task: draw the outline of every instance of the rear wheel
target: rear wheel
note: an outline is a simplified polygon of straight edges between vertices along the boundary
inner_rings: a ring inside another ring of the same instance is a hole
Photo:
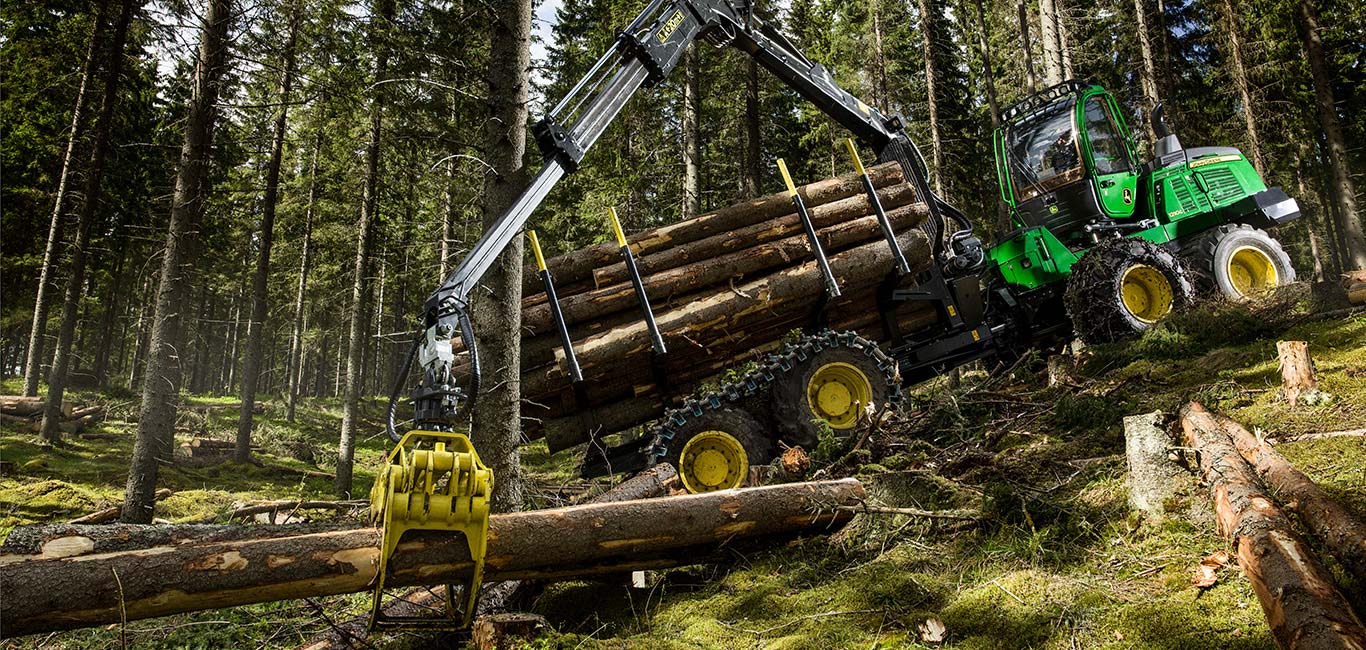
[[[1214,290],[1231,299],[1240,300],[1275,287],[1295,282],[1296,275],[1290,259],[1279,242],[1264,231],[1245,224],[1225,224],[1204,234],[1196,245],[1191,261],[1204,289]]]
[[[875,407],[892,400],[898,378],[879,367],[879,362],[859,348],[835,347],[820,350],[803,361],[798,362],[792,370],[777,380],[771,392],[772,407],[775,423],[785,440],[808,449],[813,449],[818,442],[822,421],[838,433],[853,429],[870,406]]]
[[[1102,242],[1090,250],[1072,267],[1064,299],[1068,314],[1078,335],[1087,343],[1103,343],[1139,335],[1169,313],[1188,307],[1192,301],[1193,291],[1187,270],[1178,258],[1168,250],[1145,240],[1127,238]]]
[[[740,487],[748,477],[748,468],[752,465],[766,464],[773,459],[773,448],[762,427],[754,417],[741,410],[729,408],[705,409],[700,415],[688,413],[684,423],[672,428],[673,436],[663,460],[675,466],[686,489],[693,493],[707,492]]]

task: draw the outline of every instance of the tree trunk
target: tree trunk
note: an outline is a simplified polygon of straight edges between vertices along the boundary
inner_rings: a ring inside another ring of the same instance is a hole
[[[78,527],[60,525],[12,530],[0,551],[0,582],[6,585],[7,597],[0,601],[0,633],[7,637],[106,624],[203,609],[365,591],[375,579],[380,532],[372,527],[339,530],[305,526],[116,526]],[[839,529],[865,495],[855,478],[651,499],[492,515],[490,523],[484,580],[555,580],[691,564],[716,556],[717,551],[748,540],[768,543],[797,535],[826,533]],[[472,569],[463,535],[424,530],[407,535],[390,560],[386,586],[460,584]]]
[[[1060,49],[1058,10],[1056,4],[1057,0],[1039,0],[1039,6],[1042,47],[1044,59],[1044,85],[1049,86],[1059,83],[1064,80],[1064,73],[1062,55]]]
[[[698,45],[692,44],[685,51],[683,64],[685,76],[683,87],[682,112],[682,142],[684,169],[682,193],[683,197],[682,211],[684,219],[689,219],[699,214],[701,205],[701,169],[702,159],[700,129],[700,79]]]
[[[128,259],[129,255],[125,249],[117,253],[108,288],[101,301],[101,317],[97,332],[101,333],[96,344],[95,359],[92,373],[99,388],[106,388],[108,384],[108,375],[111,356],[117,340],[121,340],[120,336],[115,336],[117,314],[122,309],[122,301],[127,291]]]
[[[1030,34],[1031,30],[1026,3],[1022,0],[1018,7],[1021,42],[1023,52],[1024,67],[1030,94],[1038,91],[1038,81],[1034,66],[1032,43]]]
[[[761,179],[763,174],[762,163],[762,146],[761,139],[758,64],[750,57],[744,64],[745,86],[743,123],[744,129],[744,146],[741,165],[741,193],[743,199],[750,199],[760,196]]]
[[[1146,117],[1150,117],[1153,110],[1161,101],[1157,80],[1157,73],[1148,24],[1148,14],[1145,0],[1133,0],[1136,32],[1142,61],[1142,68],[1139,72],[1141,86],[1145,102],[1144,111]],[[1157,140],[1151,119],[1143,119],[1150,146],[1155,144]]]
[[[1285,502],[1287,507],[1354,577],[1358,584],[1366,583],[1366,524],[1336,501],[1292,465],[1265,441],[1259,439],[1233,420],[1193,405],[1185,411],[1185,417],[1192,421],[1192,425],[1208,430],[1220,429],[1228,435],[1243,458],[1255,469],[1262,480]]]
[[[1331,576],[1317,560],[1311,548],[1295,531],[1291,521],[1261,488],[1256,476],[1203,406],[1192,402],[1181,410],[1181,418],[1185,444],[1199,451],[1199,468],[1213,499],[1219,528],[1235,548],[1241,569],[1248,578],[1261,604],[1274,637],[1281,648],[1330,648],[1357,649],[1366,647],[1366,630],[1346,600],[1333,584]]]
[[[1340,252],[1348,268],[1366,268],[1366,233],[1357,212],[1355,189],[1350,170],[1344,135],[1336,111],[1335,100],[1323,45],[1319,34],[1318,13],[1313,0],[1299,0],[1300,28],[1312,75],[1319,121],[1325,137],[1333,180],[1334,194],[1337,204],[1337,223],[1342,246]]]
[[[100,2],[97,6],[72,116],[71,129],[63,156],[54,205],[41,264],[24,369],[23,395],[36,396],[44,358],[46,324],[50,307],[48,300],[52,281],[51,273],[57,261],[56,255],[64,230],[63,218],[69,196],[68,185],[74,172],[73,168],[78,142],[85,137],[85,126],[88,118],[86,107],[91,83],[97,70],[99,57],[104,49],[105,25],[108,3]]]
[[[192,275],[195,246],[203,211],[217,100],[223,75],[226,70],[227,48],[226,38],[232,14],[232,0],[211,0],[205,17],[172,205],[149,341],[148,360],[144,375],[138,428],[125,495],[126,507],[120,519],[127,523],[151,523],[159,462],[170,462],[181,373],[178,353],[182,350],[182,313],[186,289]]]
[[[324,128],[320,127],[317,132],[312,150],[309,172],[309,187],[301,249],[301,255],[294,304],[288,366],[287,422],[294,423],[296,415],[296,406],[303,378],[302,357],[303,352],[304,314],[305,301],[311,264],[313,224],[317,199],[317,181],[318,161],[323,139]]]
[[[56,409],[61,403],[69,376],[73,342],[85,281],[87,249],[100,198],[101,187],[118,93],[128,29],[135,8],[132,0],[123,0],[118,20],[107,53],[100,112],[94,126],[94,140],[85,172],[85,178],[75,230],[75,238],[70,246],[69,267],[58,338],[48,379],[47,401],[50,406],[44,413],[41,434],[46,442],[55,443],[61,440],[61,414]]]
[[[389,24],[395,13],[395,0],[377,0],[376,14],[371,17],[370,35],[371,47],[377,52],[370,109],[369,136],[366,153],[365,177],[360,216],[357,225],[357,246],[353,269],[351,307],[349,316],[345,366],[345,391],[336,476],[334,488],[339,498],[351,497],[353,463],[360,410],[359,403],[365,377],[364,367],[367,321],[371,298],[368,276],[374,230],[377,226],[377,185],[379,176],[382,118],[385,96],[383,82],[386,76],[390,51],[388,40]]]
[[[497,477],[491,502],[495,511],[512,511],[522,508],[523,490],[520,470],[521,406],[520,332],[522,273],[522,239],[516,236],[497,258],[474,297],[474,314],[485,377],[482,391],[473,413],[472,429],[480,441],[480,453]],[[496,0],[491,33],[488,76],[489,118],[485,131],[486,157],[492,168],[484,186],[483,223],[487,229],[512,206],[526,185],[526,171],[523,161],[526,145],[525,126],[528,114],[531,12],[531,0]]]
[[[1230,73],[1237,88],[1242,106],[1242,116],[1248,137],[1249,157],[1255,168],[1260,174],[1265,175],[1267,171],[1261,148],[1261,139],[1258,132],[1251,84],[1244,61],[1244,51],[1242,40],[1241,27],[1238,20],[1238,11],[1235,7],[1234,0],[1224,0],[1223,7],[1227,24],[1227,34],[1229,41],[1229,55]]]
[[[270,158],[267,165],[258,243],[259,247],[252,287],[252,314],[249,323],[241,387],[241,407],[236,435],[235,462],[246,463],[250,461],[253,412],[262,366],[265,322],[268,314],[268,286],[281,167],[288,124],[288,109],[293,81],[298,14],[298,8],[286,9],[289,13],[289,32],[284,45],[282,69],[277,97],[279,104],[273,125]]]
[[[943,141],[938,109],[936,58],[936,50],[934,43],[937,28],[931,0],[919,0],[921,19],[922,50],[924,62],[928,120],[931,136],[932,151],[930,175],[934,193],[943,194],[942,174],[943,168],[942,148]],[[1047,2],[1052,0],[1041,0]]]

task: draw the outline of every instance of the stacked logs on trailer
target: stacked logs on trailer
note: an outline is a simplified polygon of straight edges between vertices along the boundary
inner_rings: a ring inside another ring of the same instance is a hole
[[[661,416],[667,398],[685,395],[708,377],[777,349],[786,332],[812,325],[819,314],[829,328],[855,330],[876,341],[885,339],[876,306],[876,290],[895,268],[894,254],[856,173],[797,187],[840,290],[841,296],[823,303],[825,282],[790,194],[782,192],[627,237],[667,353],[657,356],[629,271],[616,241],[590,246],[546,261],[584,380],[584,390],[577,394],[542,280],[534,267],[523,276],[522,411],[529,439],[545,437],[552,452],[588,441],[587,422],[604,434],[625,430]],[[867,169],[913,274],[927,269],[931,259],[929,241],[918,228],[928,213],[895,162]],[[934,321],[934,310],[909,304],[895,317],[909,329]]]
[[[11,395],[2,395],[0,399],[0,421],[17,426],[25,431],[37,433],[40,429],[45,405],[45,398]],[[106,409],[100,405],[94,405],[75,407],[69,402],[63,401],[61,410],[62,420],[58,426],[64,433],[76,433],[102,420]]]
[[[1336,586],[1332,575],[1300,531],[1300,526],[1359,583],[1366,581],[1366,524],[1330,497],[1264,441],[1231,419],[1213,413],[1194,401],[1181,409],[1180,420],[1184,446],[1197,451],[1199,470],[1213,500],[1219,529],[1235,550],[1238,562],[1256,593],[1278,645],[1282,648],[1366,648],[1366,630],[1360,614]]]
[[[368,591],[376,579],[381,532],[373,527],[334,527],[318,524],[272,526],[120,525],[86,526],[61,524],[12,528],[0,550],[0,639],[245,604]],[[593,503],[553,509],[491,515],[484,578],[488,582],[515,580],[565,580],[734,559],[737,549],[784,542],[795,536],[833,533],[853,516],[852,507],[864,501],[865,491],[856,478],[751,488],[665,498]],[[389,561],[386,587],[462,584],[473,568],[463,536],[458,532],[423,530],[406,534]]]

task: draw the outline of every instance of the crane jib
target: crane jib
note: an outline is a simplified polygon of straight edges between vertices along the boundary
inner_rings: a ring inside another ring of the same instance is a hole
[[[507,246],[518,236],[530,217],[565,174],[573,172],[629,100],[644,86],[660,82],[675,68],[687,47],[700,37],[739,48],[885,158],[894,149],[908,179],[929,207],[930,218],[923,228],[941,235],[930,239],[937,252],[950,232],[961,233],[971,226],[957,217],[962,227],[952,232],[941,223],[940,207],[949,207],[930,191],[921,168],[911,163],[903,150],[914,147],[905,136],[903,118],[884,115],[841,88],[826,69],[803,56],[786,36],[755,16],[748,0],[652,0],[572,90],[531,130],[544,156],[544,165],[526,189],[477,241],[470,253],[427,299],[423,315],[426,330],[460,335],[468,351],[475,347],[468,314],[469,294]],[[423,367],[424,385],[413,392],[416,410],[439,425],[452,423],[457,414],[447,398],[440,406],[424,404],[425,396],[460,394],[452,385],[426,386],[436,379],[450,377],[449,368]],[[479,386],[477,365],[471,362],[470,394],[458,396],[467,405],[473,402]],[[396,388],[406,381],[406,368],[396,380]],[[414,345],[434,338],[424,335]]]

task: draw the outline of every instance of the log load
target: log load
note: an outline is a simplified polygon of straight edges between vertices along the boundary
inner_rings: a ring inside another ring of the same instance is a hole
[[[1236,550],[1239,564],[1255,591],[1277,644],[1280,648],[1355,649],[1366,648],[1366,629],[1307,544],[1295,530],[1290,519],[1263,490],[1253,470],[1232,443],[1225,431],[1202,405],[1193,402],[1182,408],[1180,415],[1185,445],[1198,451],[1200,473],[1213,498],[1219,528]]]
[[[1366,270],[1354,270],[1342,274],[1341,285],[1347,295],[1348,302],[1355,306],[1366,305]]]
[[[13,528],[0,551],[0,637],[10,637],[245,604],[366,591],[376,577],[380,531],[373,528],[338,529],[314,525],[269,526],[137,525],[76,526],[58,525]],[[797,535],[826,533],[838,529],[853,513],[839,507],[856,505],[865,497],[862,485],[853,478],[612,503],[589,504],[491,516],[485,580],[555,580],[693,564],[718,556],[721,550],[739,542],[770,542]],[[406,534],[390,561],[387,586],[460,584],[473,568],[462,536],[439,530]]]
[[[530,268],[524,278],[521,384],[526,440],[546,438],[552,452],[588,441],[590,427],[605,436],[658,418],[666,408],[717,374],[777,350],[784,334],[814,324],[824,285],[799,218],[787,193],[779,193],[705,214],[683,222],[641,232],[628,238],[669,354],[655,358],[633,286],[614,242],[585,247],[547,261],[585,380],[585,403],[570,385],[567,362],[541,282]],[[877,289],[894,269],[893,256],[856,175],[851,174],[799,187],[843,295],[821,308],[827,327],[854,331],[876,341],[885,338],[876,303]],[[918,227],[929,213],[894,162],[868,170],[908,260],[916,271],[925,270],[931,261],[930,244]],[[937,316],[928,304],[906,304],[895,319],[909,330],[931,324]],[[456,376],[465,375],[463,354],[456,362]],[[668,377],[668,386],[660,387],[656,377]]]
[[[8,395],[0,396],[0,421],[12,424],[26,431],[36,433],[40,431],[45,403],[45,398]],[[61,415],[60,430],[66,433],[76,433],[104,419],[104,406],[94,405],[76,408],[68,401],[63,401],[60,411]]]
[[[1192,407],[1186,416],[1204,427],[1221,429],[1231,439],[1239,453],[1255,470],[1264,483],[1283,499],[1287,510],[1294,512],[1305,526],[1360,584],[1366,584],[1366,524],[1326,493],[1266,442],[1259,439],[1241,425],[1229,418]]]

